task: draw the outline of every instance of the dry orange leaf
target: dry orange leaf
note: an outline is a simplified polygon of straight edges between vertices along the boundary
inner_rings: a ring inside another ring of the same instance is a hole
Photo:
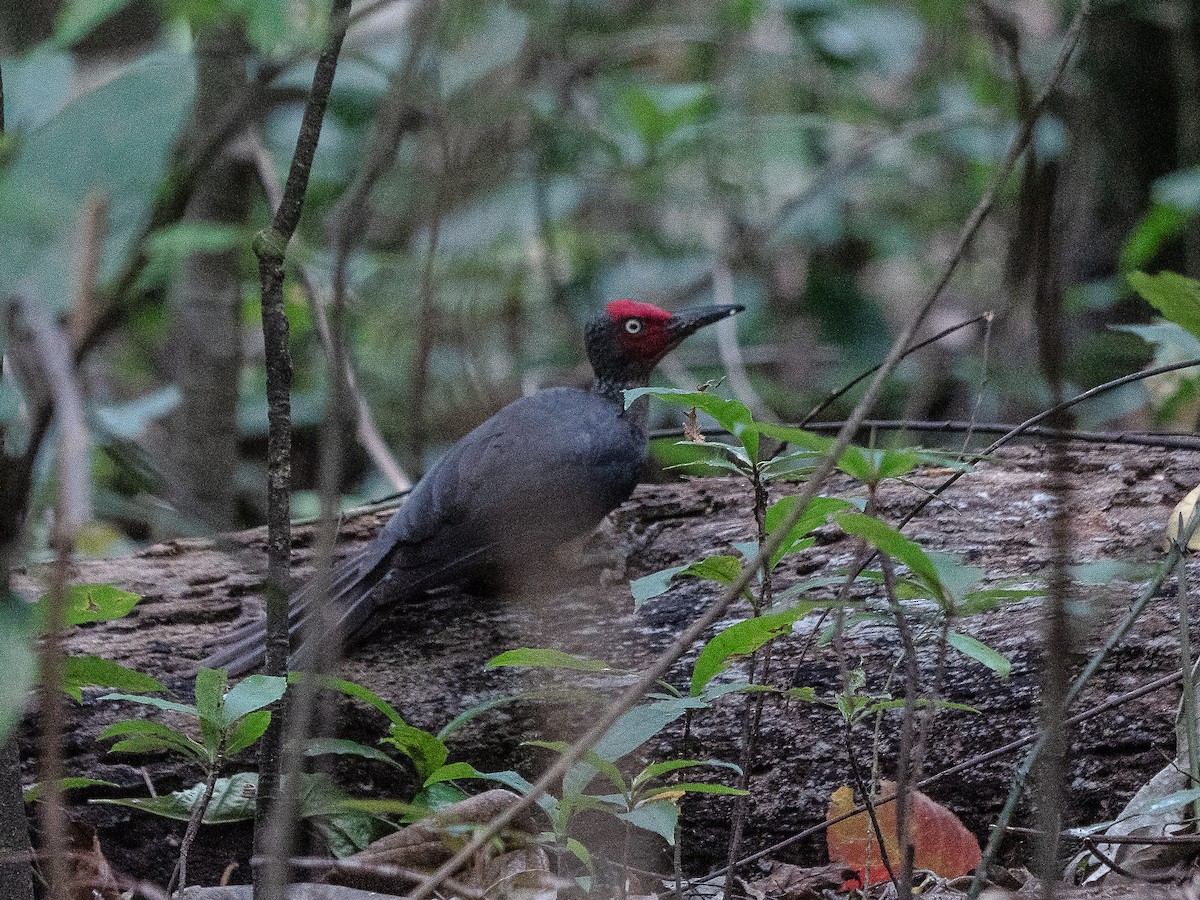
[[[955,878],[972,871],[979,862],[981,851],[977,840],[953,813],[921,792],[912,792],[910,800],[912,811],[911,837],[915,846],[914,868],[931,871],[944,878]],[[888,879],[874,831],[867,813],[863,812],[830,826],[826,833],[830,860],[844,865],[869,878],[871,883],[879,883]],[[896,804],[891,802],[876,807],[876,815],[890,862],[897,868],[900,858],[896,822]],[[833,792],[827,818],[831,820],[850,812],[856,804],[851,786],[844,785]],[[883,781],[880,786],[881,797],[895,794],[894,782]]]

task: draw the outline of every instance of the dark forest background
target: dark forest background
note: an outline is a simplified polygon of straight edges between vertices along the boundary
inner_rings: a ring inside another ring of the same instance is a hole
[[[327,373],[320,329],[336,273],[344,273],[350,353],[360,417],[342,416],[351,447],[342,482],[347,505],[388,494],[423,470],[439,451],[508,400],[545,384],[586,382],[580,325],[609,299],[632,296],[669,306],[713,298],[745,304],[734,333],[698,336],[658,377],[689,388],[717,374],[760,415],[795,422],[832,389],[878,361],[940,268],[1057,54],[1072,4],[831,0],[358,3],[329,104],[299,233],[289,252],[288,308],[295,360],[295,512],[313,514]],[[0,6],[6,129],[0,162],[0,284],[70,318],[85,367],[95,505],[90,550],[108,555],[149,539],[257,524],[264,516],[266,407],[253,232],[267,224],[288,163],[328,10],[317,0],[97,0]],[[905,362],[875,416],[1016,421],[1048,404],[1033,313],[1035,222],[1050,221],[1052,276],[1067,309],[1066,376],[1074,389],[1200,350],[1179,328],[1156,325],[1123,276],[1134,268],[1200,274],[1200,42],[1190,2],[1102,3],[1090,18],[1076,62],[1036,127],[1035,149],[1006,187],[924,333],[993,312]],[[1078,411],[1082,426],[1192,429],[1196,416],[1194,375],[1114,391]],[[102,253],[89,309],[77,308],[87,223],[100,225]],[[53,440],[38,465],[34,550],[46,545]],[[12,449],[28,430],[26,399],[8,376],[2,406]],[[230,137],[192,172],[179,164],[220,125]],[[187,179],[187,207],[161,215],[170,179]],[[855,402],[853,392],[823,414],[835,420]],[[678,413],[660,410],[658,425],[678,425]]]

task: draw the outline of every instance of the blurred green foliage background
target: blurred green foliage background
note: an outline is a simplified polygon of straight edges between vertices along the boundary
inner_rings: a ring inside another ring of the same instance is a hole
[[[877,362],[937,274],[1055,58],[1075,2],[930,0],[515,0],[508,2],[356,0],[289,272],[288,301],[296,366],[297,513],[311,512],[327,371],[313,304],[327,303],[340,239],[347,256],[349,346],[361,393],[404,472],[415,477],[441,449],[513,397],[546,384],[587,382],[580,325],[612,298],[633,297],[672,306],[712,299],[745,304],[735,337],[698,336],[659,375],[684,387],[745,367],[724,389],[748,394],[757,413],[793,422],[840,384]],[[0,150],[0,291],[27,293],[71,322],[81,345],[93,438],[97,552],[114,552],[134,541],[261,522],[266,421],[257,271],[249,242],[272,215],[261,181],[283,182],[328,13],[322,0],[76,0],[0,6],[6,132]],[[1157,323],[1123,277],[1135,268],[1200,274],[1194,218],[1200,207],[1200,33],[1191,3],[1168,0],[1105,2],[1089,20],[1077,59],[1036,127],[1035,153],[1010,181],[924,333],[991,311],[996,313],[906,361],[875,414],[882,417],[1018,420],[1048,402],[1037,354],[1031,236],[1038,209],[1052,216],[1052,280],[1066,303],[1069,387],[1085,388],[1148,363],[1198,355],[1195,339]],[[1083,426],[1193,428],[1197,411],[1192,377],[1117,391],[1079,410]],[[107,205],[94,309],[79,310],[82,224],[88,196]],[[348,505],[392,490],[368,455],[354,451],[343,480]],[[1,408],[13,448],[22,441],[30,404],[7,365]],[[179,164],[231,115],[230,138],[192,181]],[[186,215],[150,224],[154,200],[182,179],[193,194]],[[39,464],[43,516],[54,441]],[[852,392],[824,414],[837,419],[856,399]],[[678,411],[658,410],[658,425],[678,424]],[[302,289],[301,265],[316,296]]]

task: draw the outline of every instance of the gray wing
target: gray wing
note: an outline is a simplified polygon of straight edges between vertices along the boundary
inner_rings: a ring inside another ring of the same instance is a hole
[[[424,571],[455,564],[458,559],[480,563],[506,548],[548,549],[593,528],[602,517],[626,499],[636,485],[646,453],[645,435],[621,414],[620,405],[586,391],[558,387],[512,402],[450,449],[418,485],[405,505],[389,520],[363,558],[363,566],[373,568],[387,560],[395,580],[402,583],[407,569],[419,580]]]
[[[589,530],[632,493],[646,455],[645,435],[636,424],[622,416],[619,405],[581,390],[553,389],[511,403],[453,447],[433,467],[366,550],[342,562],[333,573],[331,634],[339,632],[351,643],[369,633],[376,620],[376,603],[416,596],[421,590],[464,578],[516,552],[540,553]],[[228,666],[235,675],[262,663],[266,625],[260,621],[238,628],[204,664],[210,667]],[[291,597],[290,631],[296,633],[309,613],[311,583]],[[296,662],[302,666],[307,648],[300,648]],[[382,580],[388,582],[386,589],[376,590]]]

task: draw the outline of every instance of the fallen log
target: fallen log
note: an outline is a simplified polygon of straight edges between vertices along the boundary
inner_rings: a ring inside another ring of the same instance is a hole
[[[341,674],[389,700],[411,724],[434,731],[480,701],[572,679],[538,670],[484,669],[487,659],[515,647],[554,647],[636,670],[662,650],[716,592],[713,584],[685,578],[635,613],[628,580],[730,549],[754,535],[752,493],[734,479],[698,479],[643,487],[594,534],[520,589],[485,598],[450,590],[390,613],[387,623],[344,661]],[[258,529],[216,538],[171,540],[127,557],[75,564],[75,583],[111,583],[144,596],[129,618],[75,629],[67,641],[71,652],[99,654],[183,688],[183,676],[237,625],[262,612],[265,531]],[[984,571],[984,584],[1037,583],[1049,560],[1049,456],[1039,448],[1002,451],[950,489],[905,530],[927,549],[953,553]],[[979,712],[939,712],[930,733],[925,772],[931,774],[1038,729],[1040,602],[1025,599],[954,625],[1012,660],[1012,674],[1002,679],[974,659],[952,652],[939,679],[933,645],[920,656],[923,687],[940,680],[944,698]],[[1080,563],[1108,560],[1152,561],[1161,557],[1162,526],[1175,502],[1200,482],[1200,459],[1185,451],[1074,444],[1071,451],[1073,557]],[[184,826],[117,807],[86,805],[88,797],[145,795],[148,780],[160,793],[196,783],[197,773],[165,755],[113,756],[94,738],[107,724],[141,713],[89,691],[73,710],[65,747],[68,773],[112,780],[121,788],[72,792],[70,814],[96,826],[109,861],[122,870],[166,884]],[[850,780],[841,718],[829,705],[768,698],[763,707],[744,848],[749,854],[823,820],[832,790]],[[1151,693],[1081,724],[1073,733],[1064,823],[1098,822],[1115,813],[1142,782],[1173,755],[1176,690]],[[532,779],[548,757],[520,743],[530,738],[569,740],[589,723],[586,703],[513,703],[482,714],[455,733],[452,759],[465,759],[484,772],[511,768]],[[1104,664],[1076,708],[1093,705],[1177,669],[1174,589],[1166,587]],[[743,698],[737,694],[661,732],[640,757],[738,760]],[[813,688],[820,698],[839,690],[841,666],[814,615],[773,645],[772,682]],[[1008,790],[1016,753],[957,773],[927,790],[982,838]],[[1076,671],[1133,599],[1138,585],[1114,582],[1074,588],[1075,641],[1050,652],[1069,654]],[[723,863],[730,825],[730,800],[705,797],[684,800],[684,871],[694,874]],[[854,626],[846,640],[847,665],[865,669],[869,691],[902,695],[896,627],[883,619]],[[234,881],[248,881],[249,826],[203,828],[189,864],[193,883],[213,883],[230,862],[243,866]],[[813,547],[780,565],[780,585],[851,566],[858,545],[834,526],[825,526]],[[407,798],[416,784],[386,766],[342,757],[332,766],[340,783],[357,796]],[[892,778],[900,718],[892,712],[874,729],[855,729],[850,744],[867,769],[877,754],[881,775]],[[890,482],[879,493],[880,515],[893,522],[948,474],[926,469],[906,485]],[[341,734],[371,744],[385,732],[385,719],[363,705],[340,704]],[[350,518],[340,531],[344,551],[370,539],[386,513]],[[296,528],[293,559],[302,578],[313,561],[313,529]],[[778,854],[783,859],[811,864],[824,856],[819,834]],[[21,733],[28,780],[33,780],[34,709]],[[863,498],[865,489],[842,477],[827,486],[826,495]],[[674,667],[669,681],[686,692],[695,652]],[[642,864],[671,871],[652,837]],[[863,584],[854,596],[879,600],[877,588]],[[36,580],[24,576],[18,587],[36,595]],[[1025,859],[1024,847],[1013,841],[1008,857]],[[744,605],[731,611],[725,624],[750,613]],[[252,753],[230,767],[253,769]]]

